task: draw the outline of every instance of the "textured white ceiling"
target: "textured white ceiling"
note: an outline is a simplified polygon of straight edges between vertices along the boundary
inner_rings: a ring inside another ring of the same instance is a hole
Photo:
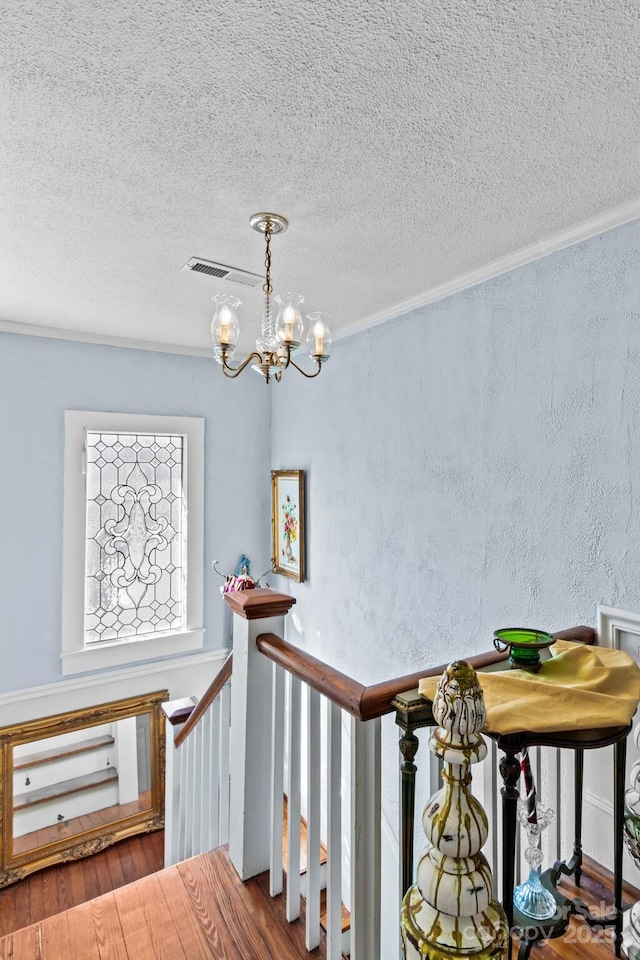
[[[290,231],[273,241],[273,283],[306,294],[308,309],[328,309],[338,333],[439,284],[640,195],[640,20],[637,0],[283,0],[151,0],[136,4],[105,0],[13,0],[0,35],[0,321],[35,324],[198,347],[208,346],[209,297],[228,286],[179,269],[194,254],[260,272],[263,241],[247,226],[250,213],[272,209],[290,218]],[[260,293],[242,290],[244,303],[258,313]]]

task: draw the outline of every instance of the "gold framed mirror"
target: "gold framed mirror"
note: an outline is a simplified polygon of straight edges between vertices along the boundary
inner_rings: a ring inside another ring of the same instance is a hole
[[[164,766],[165,752],[164,719],[161,704],[170,698],[165,690],[0,728],[0,889],[46,866],[91,855],[126,837],[164,827]]]

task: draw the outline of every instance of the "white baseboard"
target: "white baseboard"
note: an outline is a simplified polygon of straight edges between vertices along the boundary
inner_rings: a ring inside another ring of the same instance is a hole
[[[583,789],[583,801],[589,804],[610,817],[613,818],[613,803],[605,798],[598,795],[587,789]]]

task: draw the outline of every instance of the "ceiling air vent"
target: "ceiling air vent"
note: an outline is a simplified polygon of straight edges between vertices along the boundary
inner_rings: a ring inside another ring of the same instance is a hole
[[[221,279],[253,288],[261,287],[264,281],[262,276],[250,272],[200,258],[194,257],[187,262],[182,269],[189,270],[202,273],[215,278]]]

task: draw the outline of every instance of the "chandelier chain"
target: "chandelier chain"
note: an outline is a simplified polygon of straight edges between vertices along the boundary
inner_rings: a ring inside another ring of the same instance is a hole
[[[268,223],[265,228],[265,240],[266,244],[265,259],[264,263],[266,272],[266,279],[263,285],[263,290],[265,294],[269,295],[273,292],[273,288],[271,284],[270,274],[271,270],[271,252],[270,248],[271,232],[270,226]]]

